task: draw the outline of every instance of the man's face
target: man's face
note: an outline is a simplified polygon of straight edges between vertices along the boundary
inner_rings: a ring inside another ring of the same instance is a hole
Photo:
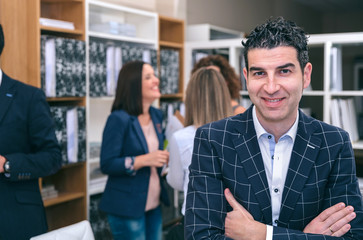
[[[289,125],[286,127],[291,127],[295,120],[299,103],[304,88],[309,87],[312,68],[310,62],[306,65],[303,72],[298,61],[296,48],[286,46],[280,46],[272,49],[257,48],[249,50],[248,55],[249,71],[243,70],[247,83],[247,87],[251,101],[255,104],[258,119],[264,128],[268,129],[269,124],[280,123]]]

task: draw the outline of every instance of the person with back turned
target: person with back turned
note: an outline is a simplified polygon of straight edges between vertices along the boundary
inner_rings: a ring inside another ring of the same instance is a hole
[[[19,81],[13,79],[0,70],[0,207],[0,239],[5,240],[17,240],[28,239],[33,236],[39,235],[47,231],[47,224],[45,212],[40,192],[38,179],[52,174],[58,171],[61,167],[62,162],[60,148],[55,135],[54,124],[51,116],[49,107],[44,94],[40,89],[27,85]],[[4,47],[4,36],[1,24],[0,27],[0,56]]]

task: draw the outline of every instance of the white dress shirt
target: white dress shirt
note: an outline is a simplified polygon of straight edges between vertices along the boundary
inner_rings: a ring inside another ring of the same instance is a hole
[[[258,120],[256,113],[255,105],[253,108],[253,120],[263,161],[270,192],[271,199],[272,217],[273,226],[277,226],[277,221],[279,217],[282,198],[283,191],[291,156],[292,150],[296,136],[299,116],[297,112],[297,117],[293,125],[285,134],[281,136],[277,143],[275,141],[275,137],[264,129]],[[273,227],[268,225],[267,226],[267,231],[266,240],[271,240],[273,233]]]
[[[3,73],[2,72],[1,68],[0,70],[0,85],[1,87]]]
[[[181,212],[184,216],[185,212],[186,197],[189,179],[189,170],[188,168],[191,162],[193,150],[194,139],[196,131],[196,127],[192,125],[179,130],[174,133],[169,141],[168,145],[169,153],[169,169],[168,173],[166,177],[168,184],[175,189],[180,191],[184,191],[184,199],[182,208]]]

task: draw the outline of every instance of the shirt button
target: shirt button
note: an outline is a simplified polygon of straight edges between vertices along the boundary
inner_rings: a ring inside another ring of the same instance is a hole
[[[274,224],[275,222],[277,225],[278,221],[279,220],[274,220]]]
[[[275,188],[274,191],[276,193],[278,193],[279,189],[278,191],[278,188]]]
[[[272,159],[274,159],[274,155],[272,155]]]
[[[273,137],[270,135],[268,135],[268,139],[271,139]]]

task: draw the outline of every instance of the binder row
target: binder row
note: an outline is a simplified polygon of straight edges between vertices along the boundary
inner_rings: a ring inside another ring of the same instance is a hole
[[[172,49],[161,49],[160,52],[160,90],[162,94],[174,94],[179,92],[179,51]]]
[[[54,106],[50,106],[50,110],[54,120],[56,137],[61,147],[62,158],[63,164],[67,164],[72,163],[86,161],[86,124],[85,107]]]
[[[85,41],[45,35],[41,35],[41,86],[47,97],[84,97],[86,94],[86,84]],[[110,41],[99,39],[91,39],[89,45],[89,76],[90,80],[89,89],[89,95],[93,97],[114,96],[118,78],[119,72],[123,65],[130,61],[140,60],[148,63],[153,67],[156,74],[158,73],[157,60],[157,50],[149,47],[123,42]],[[162,94],[173,94],[179,92],[179,51],[171,49],[162,49],[160,52],[160,86]]]
[[[331,109],[330,113],[331,121],[332,125],[342,128],[348,132],[350,136],[351,141],[354,142],[358,141],[360,136],[359,136],[357,120],[357,116],[356,109],[353,98],[345,98],[347,99],[339,98],[335,98],[331,100]]]
[[[79,40],[45,35],[41,35],[41,86],[47,97],[82,97],[86,95],[86,73],[85,50],[85,42]]]
[[[147,62],[153,67],[156,74],[157,74],[157,51],[154,49],[148,48],[144,46],[133,45],[123,42],[117,42],[107,41],[100,39],[91,39],[89,45],[89,75],[90,81],[89,88],[91,97],[114,96],[118,78],[119,72],[123,65],[128,62],[137,60]]]
[[[178,100],[174,101],[161,101],[160,104],[160,110],[162,111],[163,115],[162,129],[165,129],[168,123],[168,117],[169,113],[168,110],[170,106],[173,110],[174,111],[170,114],[174,114],[176,110],[179,110],[180,112],[180,108],[183,103],[182,101]]]

